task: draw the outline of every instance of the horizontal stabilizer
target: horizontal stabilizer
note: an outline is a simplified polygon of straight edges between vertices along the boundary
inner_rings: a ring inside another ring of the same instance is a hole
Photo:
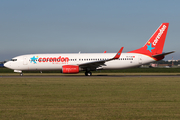
[[[151,56],[153,57],[158,57],[167,55],[175,52],[176,51],[172,51],[170,52],[165,53],[154,55]]]

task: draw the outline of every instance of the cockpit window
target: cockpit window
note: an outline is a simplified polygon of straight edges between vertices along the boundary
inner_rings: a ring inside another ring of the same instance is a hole
[[[17,59],[11,59],[11,61],[17,61]]]

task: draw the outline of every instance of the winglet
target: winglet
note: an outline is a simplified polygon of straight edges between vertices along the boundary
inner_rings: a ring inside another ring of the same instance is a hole
[[[117,53],[113,59],[118,59],[120,56],[122,52],[124,47],[121,47],[121,48],[118,53]]]

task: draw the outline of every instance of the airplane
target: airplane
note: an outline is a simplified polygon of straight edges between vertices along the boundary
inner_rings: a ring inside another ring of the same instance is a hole
[[[130,68],[139,66],[156,61],[162,60],[165,56],[174,52],[176,51],[173,51],[164,53],[163,50],[164,45],[169,23],[162,23],[160,26],[145,44],[144,46],[140,48],[126,53],[122,53],[124,47],[120,47],[122,48],[116,53],[83,53],[59,54],[30,54],[18,56],[13,58],[9,61],[4,64],[4,66],[10,69],[13,69],[15,73],[16,72],[20,73],[21,77],[23,75],[23,71],[35,71],[54,70],[58,70],[65,74],[73,74],[78,73],[81,71],[85,71],[85,75],[87,76],[91,76],[92,72],[90,71],[103,70],[122,69],[126,68]]]

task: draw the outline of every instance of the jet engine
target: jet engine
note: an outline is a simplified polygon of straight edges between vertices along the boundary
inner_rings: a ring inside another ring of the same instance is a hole
[[[75,65],[66,65],[62,66],[62,73],[67,74],[72,74],[79,73],[79,66]]]

